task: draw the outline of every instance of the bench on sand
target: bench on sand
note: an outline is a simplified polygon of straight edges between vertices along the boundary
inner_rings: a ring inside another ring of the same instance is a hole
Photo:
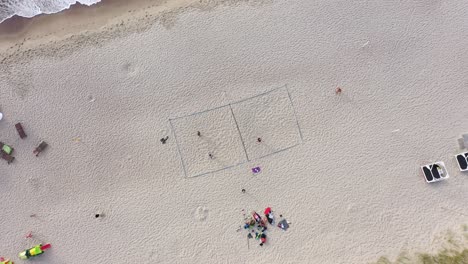
[[[2,151],[1,152],[0,154],[2,159],[6,160],[9,165],[15,158],[12,156]]]
[[[463,171],[468,171],[468,152],[464,152],[464,153],[457,154],[456,157],[457,161],[460,171],[465,172]]]
[[[434,163],[421,166],[426,182],[431,183],[443,180],[444,180],[450,177],[445,166],[444,162],[440,161],[441,162],[436,162]]]
[[[23,139],[27,137],[27,135],[26,135],[22,126],[21,123],[17,123],[16,125],[15,123],[15,127],[21,139]]]
[[[33,154],[36,155],[36,158],[39,154],[40,153],[49,145],[46,142],[42,141],[41,141],[38,146],[34,149]]]

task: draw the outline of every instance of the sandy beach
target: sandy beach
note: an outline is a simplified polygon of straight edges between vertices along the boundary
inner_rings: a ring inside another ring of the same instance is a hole
[[[40,16],[29,19],[15,18],[0,25],[0,111],[4,116],[0,123],[0,141],[14,147],[15,160],[10,164],[0,159],[0,239],[0,255],[20,263],[18,252],[40,243],[51,243],[52,248],[31,262],[38,264],[116,263],[375,263],[383,256],[394,262],[401,254],[435,253],[445,248],[460,250],[468,248],[468,174],[459,171],[455,155],[464,151],[456,141],[468,131],[468,18],[466,1],[304,1],[167,0],[105,1],[90,7],[78,6],[57,14]],[[283,217],[291,223],[287,232],[273,225],[268,227],[268,242],[261,247],[258,240],[246,238],[244,212],[261,211],[271,206],[277,222]],[[450,176],[446,181],[426,183],[420,166],[439,161],[444,161]],[[37,158],[32,152],[41,140],[50,144]],[[21,140],[14,127],[20,121],[28,137]],[[261,173],[251,173],[256,166]]]

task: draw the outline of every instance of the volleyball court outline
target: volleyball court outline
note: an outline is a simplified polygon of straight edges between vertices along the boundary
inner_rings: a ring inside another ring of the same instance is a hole
[[[185,178],[194,178],[221,171],[235,167],[246,163],[252,161],[249,157],[244,139],[240,130],[239,125],[233,110],[232,105],[234,105],[263,96],[270,94],[281,89],[285,89],[288,97],[289,103],[292,109],[292,113],[297,127],[297,131],[299,135],[300,142],[294,145],[286,147],[282,149],[274,151],[260,157],[254,158],[256,160],[271,156],[278,153],[288,150],[297,146],[303,143],[303,135],[297,116],[297,112],[295,108],[293,103],[291,94],[286,84],[284,85],[262,93],[237,101],[201,111],[182,116],[171,118],[169,118],[170,126],[174,137],[184,173]],[[229,107],[231,115],[233,119],[246,157],[246,161],[224,167],[220,169],[213,170],[201,173],[191,176],[187,174],[187,169],[186,162],[182,154],[180,145],[179,141],[177,137],[177,132],[174,126],[173,121],[177,120],[196,116],[201,115],[208,112],[217,110],[225,107]]]

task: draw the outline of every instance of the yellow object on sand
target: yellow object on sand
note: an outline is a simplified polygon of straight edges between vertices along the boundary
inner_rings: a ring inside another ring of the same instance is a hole
[[[19,254],[19,258],[25,260],[25,259],[29,259],[30,257],[39,255],[45,252],[41,249],[42,245],[42,244],[38,245],[37,245],[32,248],[26,250],[20,253]]]

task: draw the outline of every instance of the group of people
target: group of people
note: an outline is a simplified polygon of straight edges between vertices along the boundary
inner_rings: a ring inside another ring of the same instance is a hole
[[[273,225],[274,220],[274,216],[272,211],[270,207],[267,207],[264,212],[264,217],[261,217],[257,212],[253,211],[250,216],[245,218],[245,222],[244,229],[249,231],[247,236],[249,240],[250,239],[255,237],[256,240],[260,240],[260,246],[263,246],[267,241],[267,237],[266,232],[268,229],[268,224]]]

